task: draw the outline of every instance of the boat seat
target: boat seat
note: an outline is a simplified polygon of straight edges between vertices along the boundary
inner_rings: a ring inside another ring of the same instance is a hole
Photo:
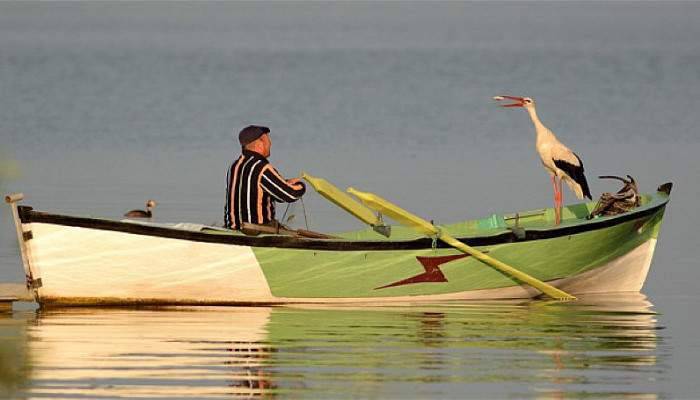
[[[481,219],[477,220],[477,225],[478,229],[504,229],[508,227],[506,223],[503,215],[497,214],[493,214],[488,217]]]

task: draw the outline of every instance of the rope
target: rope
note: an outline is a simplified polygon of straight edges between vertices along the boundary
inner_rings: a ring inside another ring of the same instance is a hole
[[[292,203],[287,203],[285,211],[281,219],[282,222],[284,223],[286,220],[286,216]]]
[[[303,198],[304,197],[300,198],[304,215],[304,219],[306,228],[306,230],[309,230],[307,215],[303,199]]]

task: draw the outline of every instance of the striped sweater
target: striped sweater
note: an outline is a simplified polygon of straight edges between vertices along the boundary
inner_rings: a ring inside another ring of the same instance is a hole
[[[240,229],[242,222],[257,224],[265,224],[275,220],[275,207],[274,202],[285,202],[290,203],[299,199],[305,193],[306,187],[302,181],[290,186],[265,157],[253,151],[243,150],[243,154],[232,164],[228,171],[227,180],[224,226],[230,229]]]

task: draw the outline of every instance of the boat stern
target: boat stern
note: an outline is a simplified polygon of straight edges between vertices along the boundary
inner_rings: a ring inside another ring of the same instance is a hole
[[[42,286],[42,282],[39,271],[33,260],[31,249],[28,243],[33,237],[31,223],[24,223],[21,217],[22,213],[31,209],[31,207],[19,206],[17,203],[24,199],[23,193],[13,193],[5,196],[5,202],[10,206],[19,246],[22,263],[25,275],[26,285],[27,288],[37,302],[39,295],[39,291]]]

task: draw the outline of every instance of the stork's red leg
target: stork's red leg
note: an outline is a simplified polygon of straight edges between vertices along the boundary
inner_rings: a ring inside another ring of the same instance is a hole
[[[558,198],[558,204],[559,208],[562,208],[563,206],[563,191],[562,180],[561,178],[557,178],[557,182],[558,186],[557,188]]]
[[[555,224],[559,225],[560,221],[560,208],[559,204],[560,194],[557,183],[557,179],[555,175],[552,175],[551,179],[554,193],[554,202],[555,220]]]
[[[559,206],[562,207],[564,198],[563,195],[563,185],[562,180],[560,177],[558,180],[558,184],[559,202]]]
[[[557,223],[558,225],[561,221],[563,204],[563,194],[562,179],[558,177],[558,190],[557,188],[558,194],[558,213],[559,217]]]

